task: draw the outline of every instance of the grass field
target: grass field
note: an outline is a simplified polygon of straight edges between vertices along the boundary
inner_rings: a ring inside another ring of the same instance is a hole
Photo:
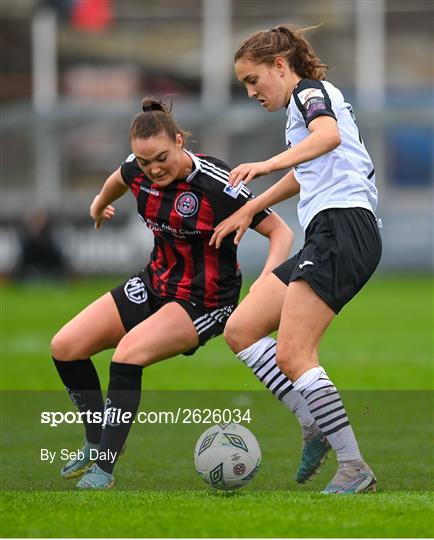
[[[169,410],[179,406],[240,406],[251,409],[253,422],[248,425],[260,440],[264,466],[249,487],[230,496],[212,492],[193,471],[192,447],[205,425],[135,425],[129,439],[127,451],[116,468],[116,489],[102,493],[82,493],[74,490],[74,481],[63,481],[57,473],[62,463],[40,463],[38,451],[43,447],[76,449],[81,437],[79,426],[41,427],[35,414],[41,410],[71,409],[49,357],[50,336],[79,309],[117,283],[118,279],[77,282],[69,285],[5,285],[2,294],[1,378],[2,384],[2,535],[8,537],[428,537],[434,535],[433,514],[433,283],[431,277],[404,277],[380,276],[373,280],[333,323],[322,346],[322,363],[338,387],[345,390],[344,399],[365,455],[379,477],[379,493],[353,497],[324,497],[318,493],[335,471],[335,460],[330,458],[320,475],[304,487],[292,481],[301,446],[296,422],[270,394],[261,391],[261,384],[236,360],[221,338],[215,339],[193,357],[177,357],[144,370],[141,410]],[[94,360],[106,388],[110,353],[103,353]]]

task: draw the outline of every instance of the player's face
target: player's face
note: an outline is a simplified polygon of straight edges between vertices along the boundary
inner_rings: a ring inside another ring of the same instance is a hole
[[[275,61],[273,65],[262,63],[258,64],[245,58],[241,58],[235,62],[235,72],[239,81],[245,85],[249,98],[256,99],[266,110],[270,112],[278,110],[285,106],[289,98],[289,92],[287,82],[288,67],[285,60],[281,59]]]
[[[159,134],[146,139],[140,138],[135,138],[131,140],[131,147],[134,154],[140,167],[149,179],[156,184],[163,187],[168,185],[178,178],[185,178],[188,172],[186,169],[186,158],[187,154],[183,151],[183,142],[181,134],[177,134],[175,142],[164,132]]]

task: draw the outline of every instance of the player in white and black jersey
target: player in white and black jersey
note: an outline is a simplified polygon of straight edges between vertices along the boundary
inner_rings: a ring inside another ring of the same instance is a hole
[[[338,462],[338,471],[323,493],[356,493],[375,489],[377,480],[362,457],[349,420],[338,392],[317,359],[320,339],[336,314],[366,283],[377,267],[381,254],[381,241],[374,212],[377,204],[374,167],[360,137],[351,107],[337,88],[324,80],[327,67],[319,59],[303,35],[304,30],[279,26],[271,30],[256,32],[242,44],[235,55],[235,69],[237,77],[246,87],[249,97],[255,99],[270,113],[286,107],[287,114],[286,137],[287,150],[265,161],[240,165],[231,171],[230,182],[234,186],[272,172],[292,168],[279,182],[218,226],[212,240],[218,246],[226,234],[238,230],[235,241],[239,241],[255,212],[300,193],[298,208],[299,221],[305,232],[305,243],[301,251],[279,267],[239,306],[226,325],[225,336],[231,347],[277,395],[284,387],[287,391],[288,406],[293,411],[304,405],[311,414],[306,416],[305,441],[309,441],[313,451],[304,454],[296,478],[301,483],[310,477],[323,460],[329,445],[335,450]],[[265,336],[278,326],[277,351],[275,341]],[[259,322],[255,331],[250,331],[253,312]],[[248,330],[241,339],[241,328]]]
[[[186,133],[177,126],[167,106],[151,98],[143,100],[142,110],[133,120],[129,132],[132,154],[108,178],[91,204],[90,213],[97,229],[116,214],[112,203],[130,191],[135,198],[139,215],[154,237],[154,249],[145,268],[87,306],[54,336],[51,346],[55,367],[75,406],[84,414],[85,440],[81,451],[62,468],[61,475],[65,478],[82,477],[77,484],[78,488],[93,489],[110,487],[114,483],[113,471],[134,420],[140,402],[142,373],[144,367],[179,354],[192,354],[209,340],[223,332],[225,322],[237,304],[241,285],[241,274],[237,259],[237,249],[230,236],[219,251],[209,244],[215,226],[250,199],[252,195],[247,187],[232,188],[228,182],[230,168],[218,159],[189,152],[184,148]],[[269,240],[269,251],[263,272],[268,273],[289,255],[293,235],[285,223],[273,212],[266,210],[256,215],[251,226]],[[105,408],[100,383],[91,356],[107,349],[114,349]],[[101,422],[88,420],[105,418],[104,429]]]

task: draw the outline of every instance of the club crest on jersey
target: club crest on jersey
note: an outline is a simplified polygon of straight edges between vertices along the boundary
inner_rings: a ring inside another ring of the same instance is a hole
[[[176,211],[180,216],[185,217],[190,217],[194,215],[198,211],[199,203],[197,198],[195,194],[191,192],[184,192],[178,196],[175,202],[175,207]]]
[[[135,277],[128,280],[124,287],[124,291],[128,299],[132,302],[137,304],[141,304],[147,301],[148,294],[145,285],[139,277]]]

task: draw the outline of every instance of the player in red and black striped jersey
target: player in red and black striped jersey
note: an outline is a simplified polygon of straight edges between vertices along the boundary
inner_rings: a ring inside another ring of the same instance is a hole
[[[191,161],[191,172],[184,178],[163,188],[153,182],[141,168],[137,157],[132,153],[121,166],[122,179],[130,188],[137,200],[138,214],[154,234],[154,246],[150,263],[143,274],[144,283],[162,297],[173,297],[185,300],[208,309],[233,305],[237,303],[241,281],[241,276],[237,263],[236,248],[232,238],[226,237],[219,251],[209,245],[209,240],[216,225],[239,208],[253,196],[243,184],[237,189],[233,189],[228,185],[229,168],[224,162],[212,157],[193,154],[185,150],[186,157]],[[267,210],[256,215],[251,225],[254,229],[271,212]]]
[[[225,322],[237,304],[241,285],[241,276],[237,260],[233,234],[226,239],[219,250],[209,244],[215,226],[246,203],[253,196],[243,184],[235,189],[228,184],[229,166],[214,158],[193,154],[184,149],[185,132],[178,128],[164,104],[148,98],[143,103],[143,112],[135,117],[130,128],[131,155],[106,181],[101,191],[95,198],[89,210],[97,228],[116,214],[112,203],[130,189],[136,198],[139,215],[154,234],[154,248],[146,268],[94,302],[63,327],[52,340],[52,353],[56,368],[74,403],[81,412],[102,415],[104,427],[85,418],[86,439],[80,454],[64,466],[61,473],[64,478],[78,477],[87,472],[76,485],[81,488],[104,488],[113,485],[113,467],[123,447],[139,405],[143,367],[178,354],[191,354],[208,340],[223,332]],[[252,227],[269,239],[269,252],[260,280],[288,257],[293,237],[292,232],[278,216],[267,209],[254,216]],[[115,349],[110,369],[110,378],[105,409],[97,373],[90,359],[93,354],[111,348]]]

